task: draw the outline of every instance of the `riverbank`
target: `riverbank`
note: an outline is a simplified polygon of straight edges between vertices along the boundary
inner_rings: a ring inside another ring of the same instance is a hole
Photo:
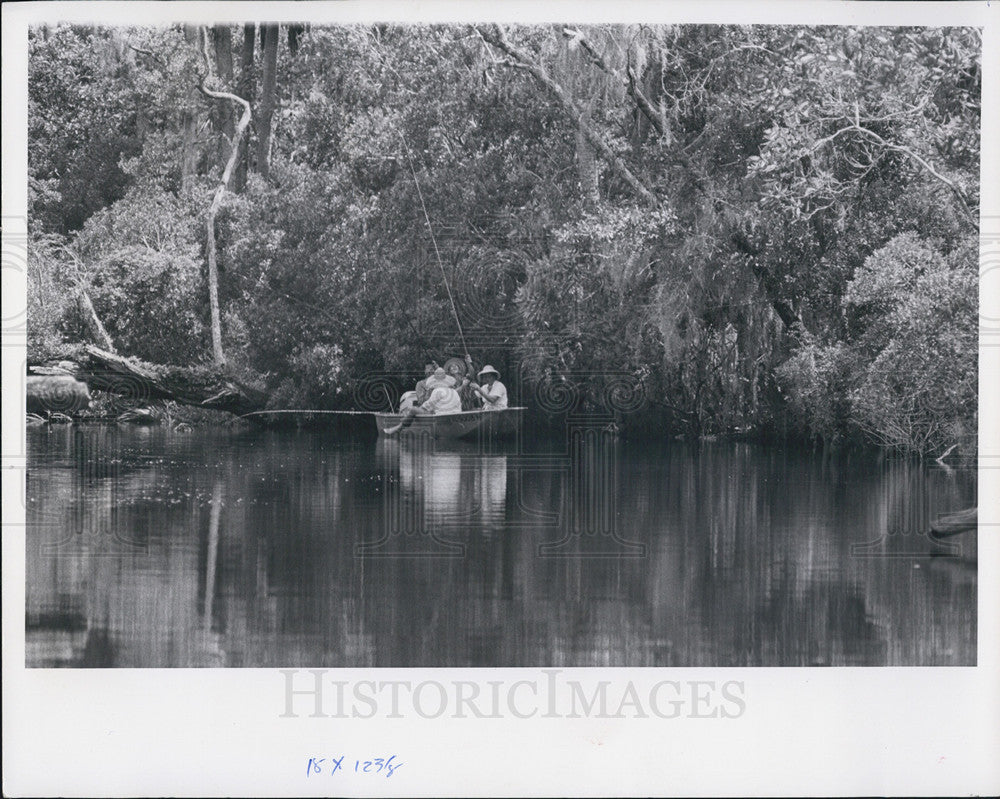
[[[232,424],[237,417],[227,412],[181,404],[171,400],[161,400],[132,404],[128,400],[106,392],[92,390],[88,406],[66,413],[59,411],[47,411],[40,413],[27,413],[26,426],[39,426],[47,424],[112,424],[123,423],[181,428],[213,427]]]
[[[551,441],[565,438],[571,431],[592,430],[600,432],[610,439],[653,446],[672,441],[698,446],[707,444],[744,443],[759,446],[810,451],[825,455],[854,453],[876,457],[899,456],[938,463],[945,469],[976,469],[976,448],[956,447],[936,457],[921,457],[878,446],[860,435],[828,441],[807,436],[795,430],[770,427],[746,428],[695,435],[662,419],[655,419],[645,415],[617,422],[552,416],[537,413],[526,415],[522,436],[524,441]],[[67,414],[56,412],[27,415],[27,427],[73,425],[129,425],[166,428],[181,433],[201,430],[265,428],[279,430],[309,430],[361,438],[376,437],[375,425],[364,425],[365,416],[341,417],[308,413],[268,416],[257,416],[251,421],[223,411],[185,405],[169,400],[135,403],[103,391],[93,391],[89,407]]]

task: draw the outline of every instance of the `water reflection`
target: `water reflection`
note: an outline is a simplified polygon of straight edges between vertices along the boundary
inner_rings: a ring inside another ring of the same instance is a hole
[[[381,476],[382,512],[383,523],[377,540],[360,542],[354,549],[359,556],[410,557],[464,556],[467,547],[461,541],[462,534],[472,528],[486,534],[499,530],[504,523],[507,492],[507,455],[485,454],[474,445],[452,442],[442,443],[425,433],[408,436],[402,439],[379,439],[376,445],[375,460]]]
[[[530,452],[489,452],[425,440],[346,442],[312,432],[177,435],[169,431],[94,427],[28,431],[27,663],[32,666],[254,666],[923,665],[976,663],[976,537],[961,541],[961,552],[944,551],[920,534],[937,514],[975,503],[975,476],[905,461],[730,444],[639,446],[591,432]]]

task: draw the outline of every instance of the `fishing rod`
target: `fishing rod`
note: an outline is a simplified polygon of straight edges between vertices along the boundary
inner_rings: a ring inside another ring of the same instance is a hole
[[[370,415],[376,413],[375,411],[335,410],[303,409],[270,409],[251,412],[234,417],[236,420],[243,419],[251,416],[279,414],[325,414],[348,415]]]
[[[410,151],[400,130],[399,135],[404,149],[417,192],[420,203],[431,239],[436,257],[446,289],[465,355],[470,358],[468,349],[449,282],[446,273],[426,207],[423,195],[415,170]]]

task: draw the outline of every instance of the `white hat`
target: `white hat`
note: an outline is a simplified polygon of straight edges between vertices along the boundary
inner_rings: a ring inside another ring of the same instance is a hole
[[[500,373],[490,365],[486,365],[480,371],[477,376],[482,377],[483,375],[492,373],[498,378],[500,377]]]
[[[444,387],[454,387],[454,380],[450,378],[442,367],[437,367],[431,376],[425,378],[424,384],[427,388]]]

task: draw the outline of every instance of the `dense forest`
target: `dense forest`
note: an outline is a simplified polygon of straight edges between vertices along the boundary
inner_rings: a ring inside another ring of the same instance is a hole
[[[610,407],[626,429],[642,424],[692,436],[733,433],[795,435],[827,443],[862,441],[916,453],[973,452],[977,425],[978,202],[981,40],[974,29],[688,26],[342,26],[249,24],[147,28],[39,27],[31,34],[28,132],[30,217],[29,364],[61,357],[83,342],[154,364],[213,369],[262,392],[270,408],[375,408],[419,373],[426,360],[465,354],[498,368],[516,400],[543,415]]]

